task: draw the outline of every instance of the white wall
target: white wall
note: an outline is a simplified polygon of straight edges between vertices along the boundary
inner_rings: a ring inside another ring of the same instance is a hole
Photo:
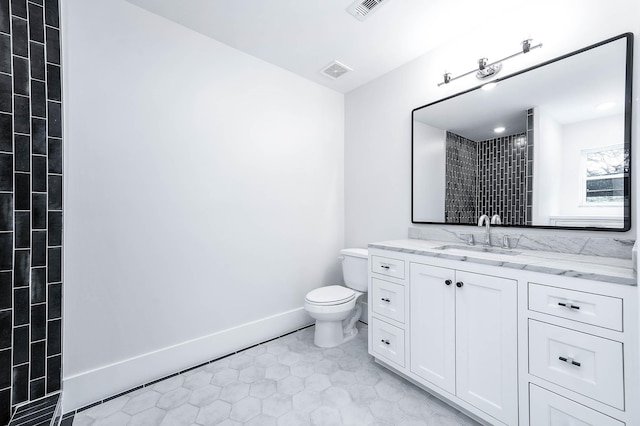
[[[563,175],[562,127],[555,119],[542,108],[534,107],[534,149],[533,196],[532,223],[539,225],[548,225],[550,216],[558,216],[561,194],[559,187],[560,183],[556,178]]]
[[[625,32],[639,32],[637,0],[616,0],[609,2],[594,0],[572,0],[562,1],[544,0],[536,2],[514,2],[514,7],[495,14],[495,21],[473,23],[473,15],[443,16],[438,19],[450,19],[453,25],[466,29],[459,38],[347,94],[345,98],[345,221],[347,245],[362,245],[373,241],[406,237],[410,219],[410,178],[411,110],[417,107],[478,85],[477,81],[471,76],[453,82],[443,87],[436,87],[446,70],[455,76],[476,67],[477,58],[497,59],[518,51],[520,42],[527,37],[533,37],[535,42],[542,42],[544,47],[506,62],[502,71],[505,75]],[[635,238],[636,216],[634,211],[631,232],[609,234],[620,237]],[[640,165],[640,158],[635,149],[633,162]],[[640,70],[635,66],[635,81],[640,80]],[[636,98],[633,107],[636,111],[640,106]],[[636,38],[636,58],[640,51]],[[637,179],[634,173],[634,191]],[[633,143],[637,144],[637,131]]]
[[[337,254],[344,245],[344,96],[151,14],[121,0],[66,0],[63,6],[65,99],[65,254],[64,369],[65,411],[311,322],[302,309],[305,294],[312,288],[342,281]]]
[[[421,194],[414,199],[413,216],[416,220],[427,221],[444,221],[445,215],[446,156],[446,131],[414,120],[414,145],[413,156],[415,185],[413,189],[414,194]]]

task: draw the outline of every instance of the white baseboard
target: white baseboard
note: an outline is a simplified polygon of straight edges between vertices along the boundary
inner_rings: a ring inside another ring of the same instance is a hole
[[[303,307],[268,317],[155,351],[124,360],[89,371],[63,378],[63,412],[66,413],[174,373],[282,335],[313,323]]]

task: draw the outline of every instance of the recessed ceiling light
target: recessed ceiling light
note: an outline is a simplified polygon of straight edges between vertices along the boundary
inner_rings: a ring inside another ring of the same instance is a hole
[[[494,132],[497,133],[501,133],[505,131],[506,130],[505,127],[496,127],[495,129],[494,127]]]
[[[487,91],[491,90],[497,86],[497,83],[495,82],[491,82],[486,84],[482,86],[481,85],[481,89]]]
[[[598,105],[595,107],[599,110],[607,110],[612,108],[616,105],[615,104],[614,102],[606,102]]]

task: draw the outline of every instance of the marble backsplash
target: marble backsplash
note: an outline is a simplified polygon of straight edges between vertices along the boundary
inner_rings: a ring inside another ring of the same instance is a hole
[[[625,259],[632,259],[635,240],[629,239],[606,237],[556,235],[550,234],[529,234],[525,232],[519,232],[513,229],[507,230],[492,228],[491,233],[491,242],[494,247],[502,247],[504,235],[508,236],[511,248],[517,248],[523,250],[533,250],[606,257]],[[469,234],[473,234],[476,244],[481,245],[484,239],[484,228],[470,232],[468,228],[458,231],[442,228],[425,228],[409,227],[408,237],[412,239],[421,239],[466,244]]]

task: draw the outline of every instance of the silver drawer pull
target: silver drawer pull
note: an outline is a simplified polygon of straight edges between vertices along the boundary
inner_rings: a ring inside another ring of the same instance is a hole
[[[380,299],[384,302],[390,303],[392,301],[388,298],[382,298]]]
[[[387,345],[390,345],[390,341],[385,339],[382,339],[381,342]]]
[[[568,357],[564,357],[560,356],[559,359],[560,360],[564,362],[569,363],[575,366],[580,367],[581,365],[581,363],[576,361],[572,358]]]
[[[569,304],[561,302],[558,302],[558,305],[561,306],[566,307],[570,309],[572,309],[579,310],[580,308],[579,306],[575,305],[569,303]]]

